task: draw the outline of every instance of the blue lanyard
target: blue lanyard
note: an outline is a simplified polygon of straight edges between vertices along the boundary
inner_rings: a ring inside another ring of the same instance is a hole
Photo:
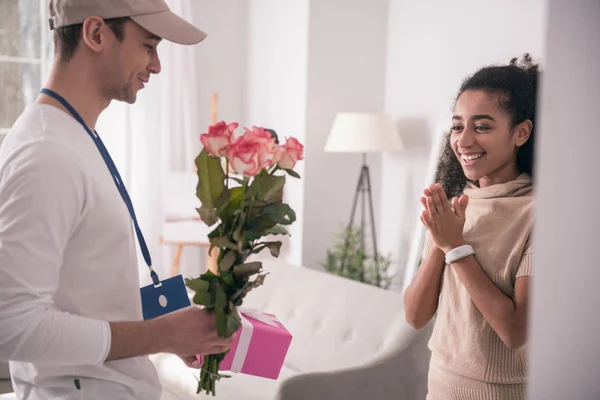
[[[155,285],[160,283],[158,276],[151,266],[151,259],[150,254],[135,214],[134,208],[125,186],[116,166],[113,161],[108,151],[97,133],[90,130],[76,110],[61,96],[55,92],[44,87],[40,92],[55,99],[61,103],[83,127],[96,145],[109,170],[117,188],[123,199],[131,216],[142,253],[145,261],[150,270],[150,275]]]

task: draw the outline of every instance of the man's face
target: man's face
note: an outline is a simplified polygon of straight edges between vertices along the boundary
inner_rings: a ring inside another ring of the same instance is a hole
[[[137,97],[137,92],[144,87],[149,80],[151,74],[159,74],[161,66],[157,51],[157,47],[161,39],[148,31],[133,21],[129,21],[124,24],[124,36],[123,41],[119,41],[117,37],[112,33],[110,46],[108,47],[105,72],[106,82],[106,96],[111,99],[134,103]]]

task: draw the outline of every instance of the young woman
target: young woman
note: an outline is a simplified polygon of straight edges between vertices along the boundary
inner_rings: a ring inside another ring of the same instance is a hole
[[[532,271],[533,185],[533,154],[538,68],[527,53],[519,63],[515,57],[509,65],[484,67],[463,82],[455,103],[451,130],[437,173],[437,183],[425,190],[421,201],[424,207],[421,219],[427,230],[422,262],[415,279],[405,292],[405,319],[416,329],[424,327],[437,312],[434,329],[429,345],[432,352],[428,382],[428,400],[475,400],[524,399],[527,367],[526,333],[528,301]]]

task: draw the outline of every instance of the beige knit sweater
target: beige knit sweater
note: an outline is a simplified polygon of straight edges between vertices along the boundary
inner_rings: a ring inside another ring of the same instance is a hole
[[[443,275],[441,294],[434,330],[428,346],[432,352],[432,364],[446,372],[463,378],[490,383],[515,384],[524,383],[527,369],[527,356],[526,346],[516,349],[507,348],[477,308],[451,265],[446,265]],[[532,275],[532,249],[531,236],[533,225],[533,187],[531,178],[523,173],[514,181],[482,188],[469,184],[464,191],[470,198],[466,213],[464,240],[474,247],[477,259],[488,276],[508,297],[513,296],[516,277]],[[432,247],[432,240],[427,236],[423,253],[425,258]]]

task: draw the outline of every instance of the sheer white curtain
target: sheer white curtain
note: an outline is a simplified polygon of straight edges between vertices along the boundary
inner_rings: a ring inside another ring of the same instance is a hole
[[[149,85],[139,93],[136,103],[132,105],[120,102],[113,102],[101,116],[97,126],[98,131],[109,150],[126,184],[134,205],[139,223],[152,256],[153,266],[162,279],[168,276],[171,251],[160,244],[161,229],[164,218],[164,182],[169,171],[193,171],[194,150],[193,139],[201,133],[197,118],[197,82],[194,52],[194,46],[180,46],[165,41],[158,46],[162,65],[162,72],[157,76],[152,76]],[[192,15],[190,0],[168,0],[169,5],[174,12],[187,18]],[[138,247],[138,264],[140,280],[142,285],[150,283],[148,269]]]

